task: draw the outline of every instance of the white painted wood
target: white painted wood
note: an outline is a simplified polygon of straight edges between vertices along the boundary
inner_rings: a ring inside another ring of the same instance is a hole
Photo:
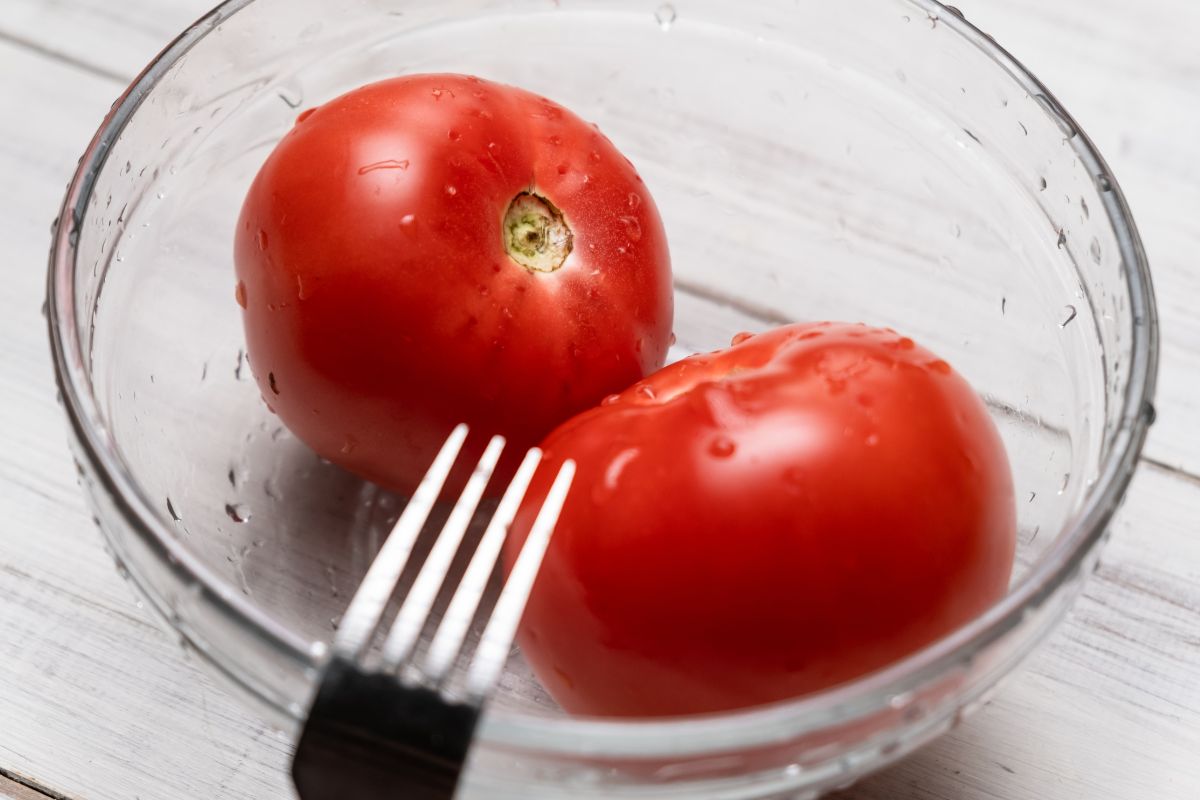
[[[126,78],[208,4],[202,0],[4,0],[0,13],[0,108],[24,110],[0,116],[0,260],[7,278],[0,299],[0,677],[0,774],[20,775],[21,785],[0,780],[0,794],[27,800],[29,783],[75,799],[286,798],[286,743],[267,731],[148,619],[112,569],[75,486],[47,360],[43,321],[37,316],[48,227],[76,158]],[[843,794],[843,800],[897,798],[975,800],[1173,798],[1195,800],[1200,790],[1200,541],[1194,534],[1200,481],[1151,466],[1137,477],[1100,570],[1068,623],[979,717],[905,762]],[[1141,4],[996,0],[962,8],[1041,75],[1102,147],[1129,196],[1153,260],[1163,318],[1164,366],[1150,457],[1200,474],[1200,427],[1194,424],[1200,386],[1200,323],[1190,309],[1200,303],[1200,274],[1191,266],[1200,236],[1200,55],[1191,38],[1200,27],[1200,9],[1182,0],[1156,0]]]

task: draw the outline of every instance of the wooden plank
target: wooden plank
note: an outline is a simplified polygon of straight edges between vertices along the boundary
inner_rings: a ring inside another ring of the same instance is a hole
[[[0,772],[0,798],[7,800],[61,800],[69,800],[65,796],[54,792],[46,793],[17,780],[12,779]]]

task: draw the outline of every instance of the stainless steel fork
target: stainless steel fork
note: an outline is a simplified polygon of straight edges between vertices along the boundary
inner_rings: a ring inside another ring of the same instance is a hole
[[[404,598],[376,661],[370,649],[387,607],[468,433],[462,424],[452,432],[410,500],[345,612],[293,758],[292,775],[301,800],[374,800],[410,798],[445,800],[453,798],[483,705],[502,672],[522,614],[576,469],[571,461],[563,463],[483,629],[459,692],[448,692],[448,682],[499,557],[505,537],[542,457],[538,449],[529,451],[503,495],[456,589],[444,614],[422,655],[416,647],[506,442],[499,436],[491,440]]]

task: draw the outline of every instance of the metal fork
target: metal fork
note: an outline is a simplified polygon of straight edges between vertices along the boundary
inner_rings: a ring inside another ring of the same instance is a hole
[[[403,798],[446,800],[454,795],[484,703],[503,671],[520,619],[574,475],[575,463],[566,460],[560,469],[492,611],[466,670],[464,689],[454,694],[446,690],[453,668],[484,595],[508,531],[543,454],[537,449],[530,449],[504,493],[422,657],[416,654],[417,644],[504,447],[503,437],[492,438],[408,591],[383,644],[378,662],[368,664],[368,652],[397,584],[468,434],[461,424],[449,436],[403,512],[345,612],[291,764],[293,779],[302,800],[375,800]]]

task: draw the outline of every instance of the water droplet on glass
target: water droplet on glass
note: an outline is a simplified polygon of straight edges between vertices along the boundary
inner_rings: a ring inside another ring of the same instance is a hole
[[[1007,298],[1002,296],[1001,303],[1001,311],[1002,317],[1006,312]]]
[[[303,102],[303,93],[298,88],[292,87],[283,87],[278,91],[277,95],[289,108],[294,109],[298,108]]]
[[[1102,253],[1100,244],[1097,238],[1093,238],[1090,243],[1089,248],[1089,253],[1094,263],[1098,264],[1102,264]]]
[[[1076,318],[1077,314],[1077,308],[1073,305],[1067,305],[1065,308],[1067,315],[1063,321],[1059,323],[1059,328],[1064,328]]]
[[[1104,192],[1111,192],[1113,188],[1111,180],[1106,174],[1100,174],[1095,177],[1095,183],[1099,191]]]
[[[1085,198],[1081,196],[1080,201],[1080,205],[1083,217],[1085,220],[1090,218],[1090,212]]]
[[[677,342],[677,335],[672,331],[669,338],[669,346],[674,346]]]
[[[235,379],[239,381],[243,380],[243,369],[246,359],[244,350],[238,349],[237,358],[234,375]]]
[[[386,159],[360,167],[358,171],[358,175],[365,175],[378,170],[399,170],[404,171],[408,169],[410,165],[410,161],[406,159]]]
[[[1057,235],[1056,246],[1060,249],[1066,248],[1067,238],[1065,228],[1061,228],[1057,230]]]
[[[709,444],[709,453],[715,457],[723,459],[732,456],[736,449],[735,443],[727,437],[723,436],[718,436]]]
[[[166,508],[173,521],[181,521],[181,517],[176,510],[171,499],[167,496],[166,501]]]
[[[233,521],[240,524],[249,521],[251,517],[250,511],[241,505],[227,503],[224,508],[226,515]]]
[[[1039,176],[1038,181],[1039,191],[1044,191],[1047,189],[1048,183],[1045,177]]]
[[[669,30],[677,19],[677,13],[673,5],[668,3],[664,3],[657,8],[655,12],[655,18],[659,26],[664,32]]]
[[[1070,472],[1064,474],[1057,492],[1058,495],[1063,495],[1068,487],[1070,482]]]

